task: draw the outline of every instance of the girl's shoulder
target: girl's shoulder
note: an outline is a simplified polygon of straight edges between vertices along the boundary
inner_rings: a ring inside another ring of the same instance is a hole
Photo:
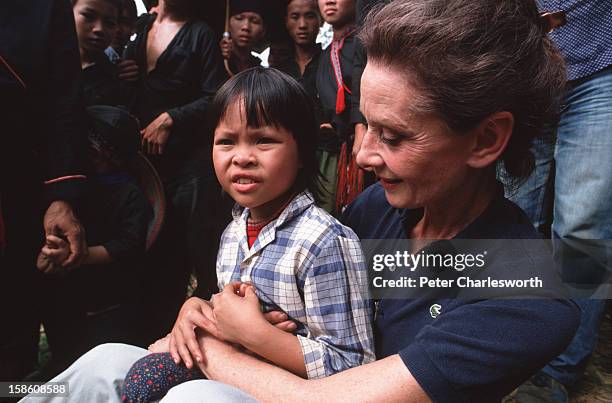
[[[329,213],[320,207],[312,204],[301,213],[295,220],[294,231],[302,234],[305,239],[311,241],[317,240],[321,245],[327,241],[338,238],[345,238],[350,240],[359,241],[359,239],[353,230],[343,224]]]

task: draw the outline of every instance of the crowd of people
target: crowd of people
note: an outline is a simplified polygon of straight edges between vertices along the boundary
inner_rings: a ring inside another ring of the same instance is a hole
[[[225,15],[208,14],[197,0],[161,0],[146,4],[148,12],[138,16],[135,0],[4,0],[0,7],[0,80],[4,144],[0,151],[0,252],[3,318],[10,324],[0,337],[0,381],[69,381],[70,397],[27,397],[24,401],[302,401],[341,400],[475,402],[498,401],[514,390],[517,402],[567,401],[567,390],[580,379],[595,344],[607,297],[600,292],[609,268],[610,180],[607,133],[612,121],[612,70],[611,9],[597,1],[469,0],[226,0]],[[459,298],[435,293],[404,299],[371,296],[367,254],[360,240],[410,240],[412,251],[459,253],[444,240],[467,239],[511,240],[552,238],[553,250],[511,248],[499,242],[490,247],[485,274],[495,277],[509,271],[537,273],[555,265],[571,293],[556,283],[545,283],[538,299],[514,290],[500,298]],[[135,171],[138,161],[152,167],[147,173],[161,185],[158,193],[147,192]],[[42,367],[38,367],[38,336],[42,322],[53,358]],[[324,48],[316,40],[324,21],[332,27],[332,41]],[[267,69],[253,52],[270,46]],[[209,20],[224,17],[225,33]],[[191,277],[198,281],[188,299]]]

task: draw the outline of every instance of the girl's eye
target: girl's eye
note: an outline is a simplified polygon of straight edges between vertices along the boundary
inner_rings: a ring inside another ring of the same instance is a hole
[[[272,144],[277,143],[279,142],[275,139],[268,137],[263,137],[259,139],[258,139],[257,143],[260,144]]]
[[[85,12],[81,13],[81,14],[86,21],[93,21],[95,17],[93,14]]]
[[[233,140],[232,140],[228,138],[222,138],[215,141],[215,145],[222,146],[234,145],[233,144]]]

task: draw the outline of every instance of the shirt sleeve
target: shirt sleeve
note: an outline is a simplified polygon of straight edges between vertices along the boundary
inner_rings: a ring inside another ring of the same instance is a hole
[[[119,214],[119,227],[115,238],[103,244],[110,256],[116,261],[136,256],[145,252],[148,223],[153,213],[151,207],[146,200],[144,195],[138,190],[134,189],[126,195],[126,200]]]
[[[352,367],[358,366],[374,360],[373,336],[371,324],[372,316],[372,304],[368,293],[364,257],[358,240],[342,237],[336,237],[323,244],[312,265],[305,274],[304,287],[304,298],[306,309],[306,319],[309,332],[307,337],[298,336],[304,358],[308,379],[325,377]]]
[[[562,351],[572,338],[578,325],[578,311],[571,301],[550,299],[511,300],[507,299],[489,299],[463,304],[448,312],[444,312],[430,325],[423,327],[410,345],[398,353],[413,376],[431,399],[437,402],[472,402],[499,401],[515,387],[524,381]]]
[[[56,1],[53,8],[49,31],[49,46],[47,87],[50,127],[46,132],[48,149],[46,156],[45,180],[50,182],[45,187],[45,195],[48,202],[56,200],[69,200],[79,197],[82,192],[83,157],[86,149],[86,137],[84,121],[80,119],[83,115],[81,69],[74,20],[71,7],[68,1]]]
[[[179,133],[183,134],[196,132],[193,128],[204,127],[208,106],[216,92],[227,78],[223,65],[223,61],[221,55],[219,47],[215,41],[211,29],[203,29],[200,38],[200,46],[198,52],[200,56],[201,73],[200,78],[200,84],[201,96],[192,102],[187,104],[170,109],[168,113],[171,117],[173,121],[173,133]]]

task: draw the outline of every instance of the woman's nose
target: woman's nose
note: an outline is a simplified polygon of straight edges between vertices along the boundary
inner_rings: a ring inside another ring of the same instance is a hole
[[[356,157],[356,161],[357,165],[364,169],[368,170],[372,170],[376,167],[381,166],[384,162],[378,151],[379,143],[376,134],[369,129],[368,129],[365,134],[359,151]]]

